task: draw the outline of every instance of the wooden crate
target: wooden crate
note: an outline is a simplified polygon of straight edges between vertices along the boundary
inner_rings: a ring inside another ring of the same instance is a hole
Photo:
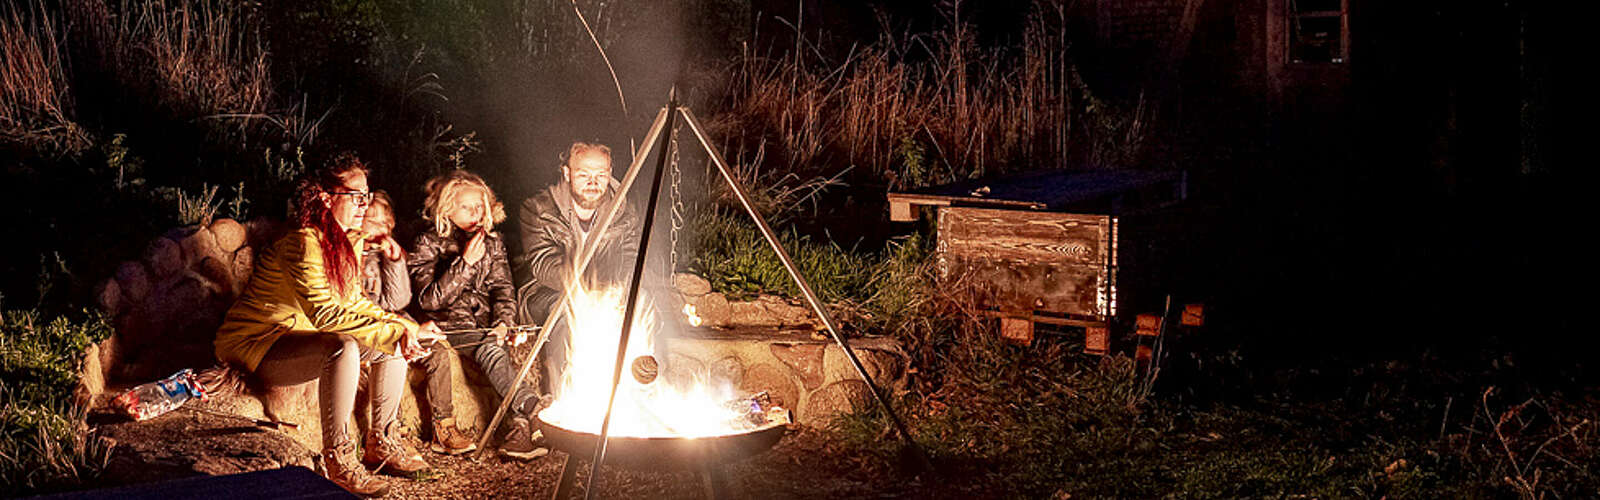
[[[932,210],[937,228],[936,256],[941,286],[970,285],[978,289],[978,300],[990,316],[999,318],[1002,337],[1017,343],[1031,343],[1033,322],[1086,327],[1086,350],[1099,353],[1109,349],[1108,323],[1117,315],[1119,261],[1129,258],[1118,253],[1121,217],[1139,217],[1184,201],[1187,193],[1187,175],[1180,171],[1082,169],[1042,169],[1004,176],[960,181],[950,184],[887,194],[891,221],[919,221]]]
[[[978,288],[982,306],[998,311],[998,316],[1015,318],[1049,315],[1056,323],[1099,326],[1114,314],[1116,275],[1116,218],[1111,216],[950,206],[939,208],[936,255],[938,274],[944,286],[957,282]]]

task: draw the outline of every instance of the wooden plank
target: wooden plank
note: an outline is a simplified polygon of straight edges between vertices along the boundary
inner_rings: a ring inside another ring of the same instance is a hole
[[[1186,304],[1183,311],[1180,324],[1184,326],[1204,326],[1204,308],[1203,304]]]
[[[981,198],[913,193],[889,193],[887,197],[889,202],[894,203],[898,202],[913,205],[936,206],[950,206],[956,204],[979,206],[986,206],[1041,210],[1047,208],[1046,204],[1038,202],[1014,200]]]
[[[1030,318],[1002,317],[1000,320],[1000,328],[1002,338],[1012,343],[1025,346],[1030,346],[1034,338],[1033,323]]]
[[[1097,355],[1105,355],[1109,353],[1110,343],[1109,329],[1104,326],[1093,326],[1085,328],[1085,353]]]
[[[1105,216],[960,207],[949,207],[940,210],[939,235],[941,250],[950,255],[978,257],[1000,261],[1070,263],[1103,266],[1107,259],[1110,218]]]
[[[1142,336],[1158,336],[1161,326],[1161,317],[1155,314],[1139,314],[1136,318],[1136,334]]]
[[[894,201],[891,197],[890,206],[890,218],[891,222],[911,222],[916,220],[916,212],[911,204],[906,202],[902,202]]]
[[[987,209],[967,207],[948,207],[939,209],[936,260],[940,281],[974,287],[981,305],[1012,311],[1025,310],[1100,319],[1110,315],[1114,302],[1115,218],[1103,216]]]
[[[1026,316],[1019,316],[1019,313],[996,310],[983,310],[978,313],[988,317],[995,318],[1016,317],[1025,317],[1036,323],[1041,323],[1066,326],[1093,327],[1103,327],[1108,323],[1104,320],[1072,318],[1033,313]]]

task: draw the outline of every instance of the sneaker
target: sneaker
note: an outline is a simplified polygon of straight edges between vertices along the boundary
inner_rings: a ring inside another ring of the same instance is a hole
[[[323,450],[322,459],[325,477],[349,492],[361,497],[381,497],[388,492],[388,482],[372,475],[356,460],[356,445],[350,437],[342,436],[333,448]]]
[[[537,445],[534,441],[542,439],[542,433],[532,429],[531,423],[525,418],[519,417],[513,420],[509,431],[505,440],[502,444],[499,451],[504,455],[521,460],[533,460],[548,454],[548,449]]]
[[[476,450],[476,445],[470,435],[456,427],[454,418],[446,418],[433,421],[433,438],[430,444],[430,449],[438,454],[457,455]]]
[[[377,432],[369,432],[365,443],[362,462],[375,466],[378,471],[386,470],[392,473],[408,474],[429,468],[429,465],[417,451],[404,441],[398,427],[398,421],[388,424],[387,429]]]

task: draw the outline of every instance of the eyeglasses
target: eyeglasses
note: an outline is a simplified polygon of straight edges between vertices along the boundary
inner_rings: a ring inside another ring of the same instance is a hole
[[[370,204],[373,198],[373,193],[367,192],[345,191],[329,191],[329,194],[339,196],[351,196],[353,201],[357,205],[366,205]]]

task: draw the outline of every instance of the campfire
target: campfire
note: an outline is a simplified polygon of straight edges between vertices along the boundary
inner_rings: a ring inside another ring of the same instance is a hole
[[[609,436],[647,438],[700,438],[741,434],[788,423],[788,412],[761,395],[741,394],[728,380],[713,380],[708,373],[685,373],[679,368],[659,364],[654,341],[660,326],[656,309],[642,296],[626,350],[631,376],[624,376],[619,383],[609,431]],[[625,290],[610,289],[577,294],[572,300],[570,324],[572,331],[566,369],[554,389],[554,403],[538,415],[543,422],[571,431],[598,435],[613,381],[613,368],[624,309]]]

